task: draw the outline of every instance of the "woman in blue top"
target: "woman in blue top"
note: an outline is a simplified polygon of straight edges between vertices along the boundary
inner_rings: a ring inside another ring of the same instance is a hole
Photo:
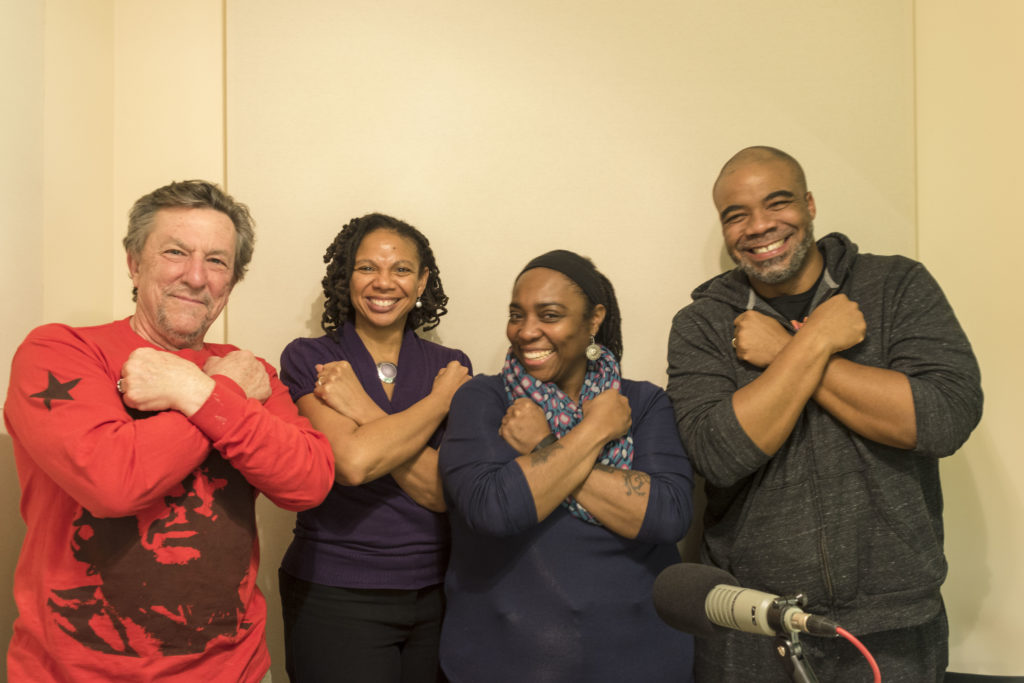
[[[373,214],[352,220],[339,233],[325,255],[323,337],[294,339],[281,354],[282,377],[302,414],[329,439],[335,456],[336,483],[322,506],[298,514],[293,539],[279,573],[285,631],[286,667],[292,682],[345,680],[378,683],[432,683],[439,679],[438,638],[444,603],[442,584],[448,553],[448,527],[437,467],[437,449],[453,393],[468,378],[470,363],[464,353],[419,338],[413,330],[436,326],[448,303],[428,240],[414,227],[385,215]]]
[[[652,606],[651,587],[659,571],[680,560],[676,545],[691,522],[692,469],[677,434],[672,408],[664,391],[650,383],[622,380],[619,368],[622,346],[618,306],[611,283],[586,259],[569,251],[554,251],[532,260],[515,280],[506,334],[511,345],[501,374],[472,378],[454,397],[439,460],[452,526],[452,555],[446,577],[447,610],[442,631],[441,664],[451,683],[510,682],[691,681],[692,638],[661,623]]]

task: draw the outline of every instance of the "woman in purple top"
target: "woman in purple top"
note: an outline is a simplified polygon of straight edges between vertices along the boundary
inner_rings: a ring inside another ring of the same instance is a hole
[[[692,680],[692,637],[663,624],[654,611],[651,592],[654,579],[664,568],[679,561],[677,546],[692,518],[692,475],[690,462],[680,442],[667,394],[653,384],[620,378],[622,348],[619,310],[612,285],[588,259],[561,249],[535,258],[518,276],[512,292],[507,329],[510,348],[500,375],[474,377],[454,397],[439,460],[452,523],[452,555],[446,578],[447,609],[441,639],[441,664],[451,683],[503,682],[586,683],[635,681],[684,682]]]
[[[344,680],[384,683],[433,682],[439,680],[438,641],[444,602],[442,584],[448,553],[448,526],[437,466],[437,450],[453,393],[468,379],[471,364],[464,353],[419,338],[413,330],[435,328],[448,302],[428,240],[412,226],[379,213],[352,220],[343,228],[325,254],[323,337],[294,339],[282,352],[282,376],[301,413],[329,438],[335,457],[336,484],[322,506],[298,514],[293,539],[279,573],[285,631],[286,667],[292,682]]]

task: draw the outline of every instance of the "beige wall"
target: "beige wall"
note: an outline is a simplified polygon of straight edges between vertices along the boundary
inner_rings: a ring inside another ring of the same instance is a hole
[[[112,99],[114,55],[113,3],[106,0],[93,3],[68,2],[46,3],[46,32],[44,36],[44,126],[43,225],[43,321],[57,320],[71,324],[88,324],[110,317],[110,292],[116,263],[110,244],[114,234],[112,203],[114,157],[111,142],[116,117]]]
[[[6,396],[10,358],[27,329],[41,322],[44,277],[41,254],[43,250],[43,110],[44,104],[43,53],[44,13],[42,4],[20,2],[16,0],[0,0],[0,80],[4,93],[0,100],[0,262],[0,286],[3,323],[0,327],[0,392]],[[11,635],[14,607],[10,590],[15,561],[25,530],[18,514],[19,489],[10,438],[5,431],[0,432],[0,527],[6,532],[0,535],[0,641],[4,652]]]
[[[727,156],[746,144],[765,142],[789,149],[807,163],[818,198],[820,229],[851,231],[872,251],[909,253],[914,249],[913,57],[910,4],[882,0],[813,10],[766,6],[760,16],[747,5],[666,2],[464,3],[338,3],[249,0],[227,4],[228,172],[232,190],[251,204],[262,227],[251,277],[232,297],[231,334],[274,357],[293,336],[317,329],[323,251],[347,219],[375,210],[394,214],[420,227],[432,240],[452,302],[438,333],[443,341],[465,348],[479,370],[494,373],[505,353],[504,321],[512,277],[528,259],[550,248],[570,247],[590,255],[617,286],[625,317],[625,368],[630,376],[663,382],[668,323],[696,284],[721,269],[720,238],[710,196],[710,183]],[[769,51],[762,47],[763,22],[778,26]],[[274,299],[292,304],[267,310]]]
[[[1024,101],[1020,86],[1024,65],[1024,4],[1016,0],[985,0],[967,4],[954,0],[917,2],[917,98],[919,254],[944,287],[973,343],[981,365],[986,402],[984,420],[957,457],[942,462],[950,575],[944,591],[950,614],[952,669],[996,675],[1024,675],[1020,627],[1015,606],[1024,564],[1024,497],[1024,472],[1018,431],[1021,387],[1024,383],[1024,367],[1017,361],[1024,330],[1015,302],[1024,234],[1017,204],[1024,195],[1024,178],[1019,161],[1024,157]]]
[[[991,252],[954,229],[979,218],[974,197],[965,221],[949,210],[948,183],[992,191],[979,177],[999,158],[993,147],[975,175],[959,165],[946,115],[988,135],[1012,132],[1021,112],[983,123],[964,97],[948,115],[942,81],[951,65],[1010,71],[1004,55],[986,52],[985,29],[1020,25],[1016,0],[983,0],[975,34],[958,30],[956,58],[949,58],[947,33],[967,18],[957,2],[913,4],[912,0],[794,5],[654,1],[471,3],[366,2],[201,0],[157,4],[133,0],[20,2],[0,0],[4,79],[19,84],[16,110],[2,110],[3,133],[28,162],[0,161],[0,169],[23,184],[3,186],[4,276],[22,296],[5,300],[5,358],[30,327],[44,320],[94,323],[131,312],[120,240],[130,201],[167,180],[198,176],[218,181],[251,206],[259,225],[252,274],[237,288],[218,336],[276,361],[287,340],[316,332],[323,250],[346,219],[379,209],[423,228],[433,243],[452,302],[437,337],[469,352],[479,372],[495,372],[504,353],[503,312],[513,276],[527,259],[549,248],[568,247],[590,254],[616,285],[625,315],[626,374],[663,384],[668,323],[695,285],[724,267],[709,186],[724,158],[746,144],[767,143],[789,150],[804,162],[819,206],[818,231],[846,231],[871,252],[920,254],[944,284],[981,355],[989,399],[985,424],[946,486],[949,504],[951,573],[946,593],[954,623],[953,669],[990,673],[1021,673],[1016,649],[986,632],[1001,616],[994,595],[1012,588],[1004,540],[1020,533],[998,521],[1016,510],[1008,481],[1021,473],[997,444],[1013,444],[992,388],[996,355],[1008,341],[976,307],[980,296],[1009,288],[977,287],[963,259],[990,262]],[[274,571],[290,535],[291,516],[261,502],[259,512],[265,557],[261,581],[272,609],[270,639],[276,676],[284,680]],[[17,546],[0,545],[0,580],[10,577]],[[996,101],[966,70],[962,79],[983,101]],[[13,502],[0,509],[7,527],[20,528]],[[14,499],[13,468],[5,457],[4,483]],[[13,613],[8,600],[0,620],[8,629]],[[1010,253],[998,237],[991,236],[994,253]],[[932,175],[936,169],[961,170],[954,178]],[[10,451],[9,438],[0,434],[0,457]],[[14,234],[15,224],[40,227]]]

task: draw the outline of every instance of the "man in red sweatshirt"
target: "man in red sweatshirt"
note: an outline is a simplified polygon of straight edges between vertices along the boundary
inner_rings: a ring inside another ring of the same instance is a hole
[[[253,504],[261,491],[283,509],[300,510],[320,504],[334,480],[333,458],[327,440],[300,417],[272,366],[249,352],[203,340],[252,258],[254,234],[248,209],[208,182],[185,180],[158,189],[135,202],[124,241],[137,309],[129,318],[90,328],[49,323],[32,331],[16,352],[3,416],[14,447],[21,488],[21,512],[28,528],[15,575],[14,595],[19,612],[7,658],[9,681],[261,681],[270,666],[264,635],[266,606],[256,583],[259,555]]]

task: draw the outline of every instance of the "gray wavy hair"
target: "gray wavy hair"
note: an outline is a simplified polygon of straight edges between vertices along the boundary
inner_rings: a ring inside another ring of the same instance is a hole
[[[159,210],[169,208],[208,208],[222,212],[230,218],[236,230],[236,244],[232,285],[243,278],[253,254],[255,238],[252,217],[246,205],[236,201],[216,185],[204,180],[174,181],[136,200],[129,214],[128,231],[122,242],[126,250],[137,260],[141,257],[142,250],[152,230],[154,218]],[[133,301],[137,293],[133,288]]]

